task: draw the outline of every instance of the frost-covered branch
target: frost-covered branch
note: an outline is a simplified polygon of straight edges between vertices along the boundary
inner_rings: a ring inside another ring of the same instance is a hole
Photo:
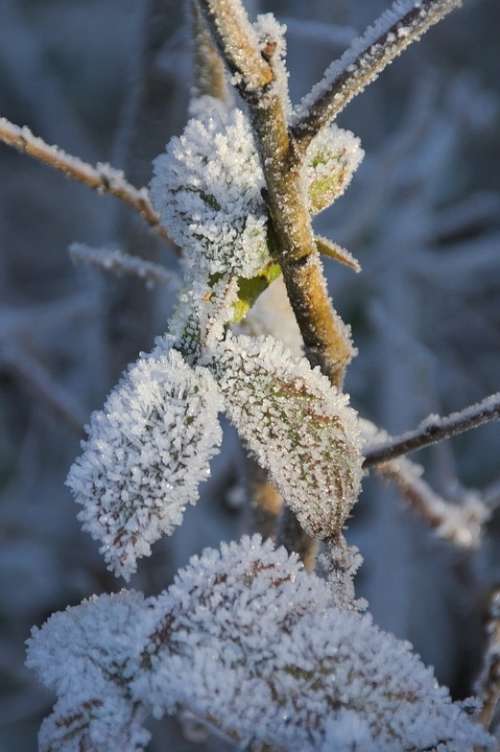
[[[167,230],[160,224],[159,216],[152,207],[146,188],[137,189],[128,182],[123,173],[107,164],[99,163],[95,166],[91,165],[76,157],[72,156],[55,146],[51,146],[35,135],[26,127],[19,127],[0,116],[0,141],[63,173],[68,177],[84,184],[100,193],[109,193],[137,211],[152,228],[162,237],[168,240]]]
[[[149,288],[158,285],[175,285],[178,281],[177,275],[159,264],[125,253],[118,249],[96,248],[80,243],[71,243],[69,250],[70,256],[74,262],[92,265],[117,275],[129,275],[141,278]]]
[[[232,74],[237,77],[238,87],[248,94],[255,93],[273,81],[273,73],[269,64],[261,54],[258,43],[258,39],[243,7],[239,0],[199,0],[199,5],[207,21],[216,41]]]
[[[302,99],[295,113],[293,128],[293,134],[301,153],[305,151],[310,142],[319,131],[333,121],[352,99],[364,90],[366,86],[375,80],[382,70],[401,54],[409,45],[418,40],[427,30],[455,8],[461,6],[461,0],[398,0],[362,36],[354,41],[346,52],[327,69],[322,80]]]
[[[422,467],[404,458],[377,465],[376,470],[378,475],[394,483],[411,510],[432,529],[436,531],[437,536],[446,540],[461,548],[468,549],[477,548],[480,544],[483,525],[490,517],[489,510],[477,494],[470,492],[464,496],[460,503],[451,503],[437,494],[422,477]]]
[[[310,210],[305,199],[300,167],[294,156],[288,132],[288,92],[283,60],[285,51],[282,27],[269,16],[261,16],[255,27],[251,25],[239,0],[205,0],[201,3],[213,34],[219,45],[239,90],[249,106],[267,187],[267,202],[272,221],[272,231],[277,257],[281,266],[288,294],[304,340],[306,354],[312,365],[318,365],[334,384],[341,385],[344,371],[354,352],[348,329],[334,310],[328,295],[311,223]]]
[[[485,423],[500,420],[500,392],[487,397],[478,403],[444,417],[430,415],[414,430],[376,446],[366,448],[364,464],[365,468],[380,464],[446,439],[473,429]]]
[[[196,96],[211,96],[223,102],[226,98],[228,93],[223,60],[215,47],[210,34],[203,19],[197,0],[192,1],[192,14],[194,53],[193,57],[194,77],[194,88]]]
[[[477,692],[482,703],[482,707],[479,716],[480,721],[487,730],[491,728],[494,718],[496,709],[500,699],[500,588],[496,587],[491,596],[487,627],[487,640],[483,668],[476,687]]]

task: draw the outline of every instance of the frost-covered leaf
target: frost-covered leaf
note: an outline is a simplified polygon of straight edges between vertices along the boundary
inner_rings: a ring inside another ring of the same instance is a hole
[[[329,206],[344,193],[364,156],[364,152],[360,144],[360,140],[351,132],[332,124],[329,128],[324,129],[313,139],[306,152],[304,168],[304,176],[310,209],[313,214],[320,212]]]
[[[362,462],[356,413],[348,405],[348,397],[338,393],[318,369],[312,369],[304,358],[296,358],[280,343],[271,337],[228,336],[215,351],[212,362],[214,373],[223,394],[227,413],[261,466],[269,471],[285,501],[293,510],[304,528],[310,535],[324,538],[333,535],[340,530],[359,494]]]
[[[288,752],[351,752],[355,742],[363,752],[419,752],[434,749],[444,752],[473,752],[474,744],[492,748],[493,741],[436,682],[433,672],[424,666],[408,645],[374,627],[370,616],[335,608],[331,587],[314,574],[308,574],[296,557],[255,536],[194,557],[165,594],[143,601],[135,592],[97,598],[53,616],[41,630],[35,630],[28,645],[28,664],[59,697],[56,709],[79,708],[92,700],[94,710],[83,713],[76,738],[86,740],[88,752],[107,752],[111,749],[141,749],[125,741],[128,728],[141,740],[140,722],[126,726],[135,713],[141,720],[146,711],[158,715],[186,710],[218,727],[241,747],[252,742]],[[42,729],[46,751],[77,752],[72,739],[50,748],[51,736],[62,733],[52,721]]]
[[[144,356],[132,365],[109,396],[102,410],[92,415],[82,454],[72,466],[67,481],[77,501],[83,507],[79,515],[85,529],[102,544],[101,549],[108,564],[116,574],[127,578],[135,571],[137,558],[149,555],[151,545],[163,534],[170,534],[175,526],[180,524],[186,504],[196,502],[198,498],[198,484],[209,475],[209,461],[216,452],[221,440],[221,431],[217,416],[221,404],[215,381],[206,369],[188,366],[182,355],[163,340],[150,356]]]
[[[55,692],[58,698],[52,714],[42,724],[39,737],[39,752],[108,752],[115,749],[133,752],[145,749],[151,735],[143,728],[144,709],[132,696],[127,682],[138,673],[143,647],[153,628],[153,612],[140,593],[124,591],[118,594],[94,597],[77,607],[53,615],[41,629],[34,628],[29,643],[27,665],[36,671],[44,684]]]
[[[151,193],[154,206],[176,242],[183,250],[184,263],[196,274],[224,275],[232,271],[243,277],[252,278],[269,260],[267,241],[267,211],[260,192],[265,184],[250,126],[243,112],[237,109],[229,110],[215,100],[204,96],[204,106],[198,108],[198,117],[189,121],[182,135],[170,141],[164,154],[155,159]]]

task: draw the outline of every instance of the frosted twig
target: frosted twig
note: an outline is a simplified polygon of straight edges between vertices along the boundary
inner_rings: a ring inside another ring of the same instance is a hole
[[[118,249],[96,248],[80,243],[72,243],[69,248],[69,252],[73,261],[93,265],[102,269],[120,276],[124,274],[139,277],[145,281],[147,287],[152,287],[157,284],[162,285],[175,284],[177,280],[177,275],[160,265],[126,253]]]
[[[428,29],[461,4],[461,0],[397,0],[360,38],[355,40],[347,51],[326,70],[324,77],[303,99],[296,110],[293,131],[299,149],[303,153],[318,131],[329,124],[345,107],[353,98],[363,91],[365,87],[376,79],[380,72],[403,52],[409,45],[418,40]]]
[[[0,367],[8,370],[19,376],[33,394],[48,406],[58,419],[62,419],[77,436],[82,437],[84,420],[81,408],[75,404],[73,398],[52,377],[39,361],[26,352],[13,345],[9,344],[2,352],[0,359]]]
[[[161,225],[159,217],[152,207],[146,188],[137,189],[128,182],[123,173],[107,164],[99,163],[95,166],[89,164],[76,157],[72,156],[55,146],[51,146],[35,135],[26,127],[19,127],[5,118],[0,117],[0,141],[63,173],[68,177],[84,184],[100,193],[108,193],[119,199],[137,211],[152,228],[165,240],[169,239],[166,229]]]
[[[201,13],[197,0],[193,0],[192,5],[193,22],[194,58],[193,62],[194,72],[194,87],[196,96],[211,96],[222,101],[227,98],[227,88],[224,65],[223,61],[214,45]]]
[[[487,625],[487,642],[483,668],[477,684],[476,690],[482,702],[482,707],[478,717],[487,731],[491,728],[498,703],[500,699],[500,586],[493,591],[490,602],[489,617]]]
[[[249,22],[240,0],[199,0],[209,27],[233,76],[233,81],[249,107],[267,188],[266,197],[272,225],[271,231],[289,298],[304,342],[305,354],[313,366],[318,365],[334,385],[341,386],[345,369],[354,353],[349,331],[333,308],[328,293],[311,224],[310,212],[304,194],[301,169],[289,137],[288,120],[288,88],[283,61],[284,51],[283,29],[266,15],[254,28]],[[290,531],[299,530],[297,523],[285,525],[286,543],[289,550],[300,550],[307,561],[314,558],[315,543],[311,540],[310,551],[304,551],[303,534],[289,535]]]
[[[251,25],[239,0],[201,0],[211,30],[231,71],[240,92],[249,105],[267,186],[267,201],[272,221],[276,252],[283,273],[288,295],[304,341],[306,355],[313,366],[318,365],[334,384],[341,386],[345,369],[354,353],[348,329],[331,306],[311,224],[310,214],[305,200],[299,163],[295,159],[293,144],[289,138],[287,116],[287,84],[281,56],[283,52],[282,29],[275,23],[270,25],[266,16],[260,39]]]
[[[500,392],[487,397],[478,403],[444,417],[433,415],[428,416],[417,428],[372,448],[368,447],[365,451],[364,467],[366,468],[383,463],[432,444],[468,431],[488,422],[500,419]]]
[[[257,37],[242,5],[239,0],[199,0],[199,5],[206,18],[215,39],[230,70],[235,76],[242,94],[250,94],[271,83],[273,79],[272,68],[260,53]]]
[[[447,501],[437,494],[421,476],[422,467],[404,458],[377,465],[376,471],[382,477],[394,483],[409,506],[428,526],[435,530],[438,536],[462,548],[467,549],[477,548],[480,543],[482,527],[489,518],[489,511],[478,496],[471,492],[465,496],[461,503],[453,504]]]

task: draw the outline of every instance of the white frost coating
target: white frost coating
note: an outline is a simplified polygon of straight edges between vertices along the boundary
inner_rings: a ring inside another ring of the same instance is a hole
[[[198,118],[189,121],[182,136],[172,139],[167,146],[166,154],[161,155],[154,161],[154,177],[151,184],[152,201],[162,220],[177,244],[182,247],[184,262],[192,274],[226,274],[234,270],[239,276],[252,277],[269,259],[267,244],[267,217],[261,191],[264,186],[264,180],[250,127],[243,113],[237,109],[227,111],[208,97],[203,97],[204,106],[198,108]]]
[[[280,23],[272,13],[267,13],[258,15],[254,25],[259,41],[261,50],[264,50],[264,55],[267,47],[271,46],[272,51],[269,57],[270,64],[273,70],[274,80],[265,94],[276,94],[281,99],[284,111],[288,117],[291,110],[291,104],[289,96],[288,78],[289,74],[286,64],[286,55],[287,47],[286,36],[287,28],[285,24]]]
[[[65,724],[72,724],[71,708],[80,713],[77,739],[93,740],[92,752],[116,749],[140,749],[144,739],[140,723],[130,724],[134,711],[140,720],[147,710],[158,716],[184,709],[220,728],[242,747],[251,742],[293,752],[351,752],[356,741],[360,752],[395,752],[430,749],[440,752],[472,752],[474,744],[493,749],[494,741],[467,716],[461,705],[452,703],[448,691],[438,686],[433,673],[412,653],[408,643],[401,642],[374,626],[370,617],[334,608],[330,586],[315,575],[306,573],[297,558],[255,536],[194,557],[165,594],[143,601],[135,592],[99,597],[52,617],[40,630],[34,630],[28,646],[28,664],[59,697],[54,717],[60,723],[45,722],[43,730],[46,751],[54,733],[61,742],[50,749],[66,752],[80,750],[71,738],[63,739]],[[126,738],[129,727],[137,740],[134,747]]]
[[[279,342],[270,337],[229,336],[214,352],[212,367],[224,397],[226,412],[261,466],[268,470],[286,502],[296,514],[301,524],[310,535],[324,538],[339,532],[358,496],[361,479],[361,456],[357,414],[348,405],[348,397],[337,392],[318,369],[312,369],[305,358],[296,358]]]
[[[144,280],[148,288],[157,284],[163,285],[170,284],[176,284],[178,280],[177,275],[160,265],[126,253],[118,249],[102,248],[96,248],[77,242],[70,244],[69,251],[71,259],[77,263],[84,263],[95,266],[120,276],[124,274],[136,276]]]
[[[351,181],[353,175],[359,166],[364,156],[360,140],[351,132],[340,128],[333,124],[328,128],[321,130],[310,144],[305,155],[304,168],[304,179],[309,207],[312,213],[318,213],[329,206],[344,193]]]
[[[344,104],[376,78],[381,70],[448,13],[462,4],[462,0],[399,0],[380,16],[374,24],[367,28],[362,36],[355,39],[341,57],[333,62],[326,70],[323,77],[300,102],[293,113],[292,125],[296,124],[301,118],[305,118],[310,110],[330,89],[336,80],[345,72],[350,73],[348,82],[343,88],[342,97]],[[414,8],[420,10],[406,26],[403,19]],[[377,43],[379,39],[387,35],[383,44]]]
[[[209,461],[216,452],[221,440],[221,431],[217,416],[221,402],[214,380],[206,369],[188,366],[179,352],[168,348],[168,343],[156,348],[151,355],[141,357],[132,365],[109,396],[102,410],[92,414],[87,438],[83,445],[83,452],[70,469],[67,482],[82,509],[78,516],[87,531],[102,544],[101,550],[110,568],[126,579],[135,571],[137,558],[149,555],[151,546],[163,534],[170,534],[175,526],[180,524],[186,504],[198,501],[198,484],[209,475]]]
[[[39,752],[80,752],[85,749],[94,752],[107,752],[120,749],[133,752],[145,749],[151,735],[142,726],[144,714],[140,705],[132,700],[127,683],[139,670],[142,646],[152,630],[153,611],[140,593],[122,591],[115,595],[94,596],[77,607],[52,615],[41,629],[34,627],[28,645],[27,665],[36,672],[43,683],[57,694],[58,699],[52,714],[43,722],[39,736]]]

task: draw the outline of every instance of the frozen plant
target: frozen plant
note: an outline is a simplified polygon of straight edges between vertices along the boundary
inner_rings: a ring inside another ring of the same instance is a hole
[[[384,464],[401,481],[402,469],[392,458],[439,439],[499,417],[498,394],[488,399],[480,418],[473,407],[447,421],[432,421],[381,448],[363,449],[362,423],[343,390],[345,370],[356,353],[349,327],[332,307],[319,254],[323,253],[359,272],[361,266],[345,249],[313,232],[312,216],[330,206],[346,189],[363,156],[359,140],[332,122],[341,109],[405,48],[460,3],[455,0],[400,0],[326,72],[324,79],[292,110],[288,93],[284,28],[269,14],[251,24],[239,0],[196,0],[194,10],[198,74],[189,123],[156,161],[151,193],[134,188],[110,166],[89,167],[5,120],[0,120],[1,139],[99,190],[110,192],[138,210],[163,239],[176,242],[183,283],[165,336],[126,371],[101,410],[92,415],[81,453],[69,472],[68,483],[79,505],[82,525],[98,542],[111,571],[127,580],[156,541],[180,524],[186,504],[195,503],[221,441],[220,411],[228,415],[257,464],[275,486],[284,507],[272,533],[284,546],[254,536],[193,559],[164,593],[146,599],[132,590],[92,599],[53,617],[29,641],[28,663],[58,696],[53,715],[42,725],[41,750],[100,752],[116,748],[143,750],[148,741],[144,718],[187,711],[240,747],[315,752],[362,750],[465,752],[494,746],[488,731],[471,718],[478,704],[456,705],[406,644],[377,629],[357,598],[352,580],[361,558],[344,540],[344,529],[360,493],[363,471]],[[241,333],[245,317],[258,297],[281,276],[302,342],[290,331],[292,350],[280,343],[280,331]],[[314,568],[314,555],[320,541],[326,541],[325,578],[304,571],[295,550]],[[428,501],[426,509],[439,516],[439,529],[456,541],[458,524],[446,525],[447,506]],[[225,65],[246,109],[229,106]],[[495,707],[499,688],[490,683],[484,690]],[[138,270],[127,258],[113,256],[110,262]]]
[[[399,641],[375,627],[370,617],[337,608],[325,580],[305,572],[297,556],[253,536],[194,557],[165,593],[146,599],[133,591],[101,596],[51,617],[41,630],[34,630],[28,648],[28,663],[59,698],[52,714],[41,729],[41,750],[113,750],[125,742],[127,750],[142,750],[149,737],[142,724],[150,712],[157,717],[183,709],[213,725],[242,748],[264,744],[273,749],[294,752],[373,750],[391,751],[435,749],[450,752],[472,752],[475,744],[492,749],[493,740],[468,716],[466,706],[452,703],[448,691],[437,684],[433,675],[412,652],[409,644]]]

